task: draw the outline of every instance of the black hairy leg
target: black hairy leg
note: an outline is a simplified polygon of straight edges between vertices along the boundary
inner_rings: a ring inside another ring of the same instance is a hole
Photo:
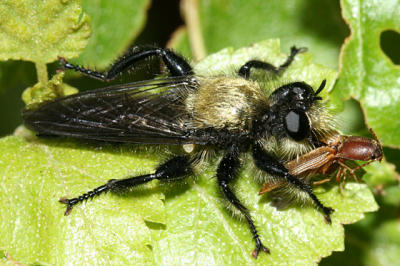
[[[297,54],[300,53],[307,51],[307,48],[297,48],[295,46],[291,47],[291,52],[289,56],[285,62],[281,65],[279,67],[275,67],[275,66],[269,63],[257,60],[251,60],[247,62],[239,69],[238,74],[243,77],[247,79],[250,77],[250,72],[251,68],[262,69],[268,71],[269,71],[275,74],[279,74],[287,68],[292,62]]]
[[[67,205],[67,208],[64,215],[69,215],[75,205],[86,200],[107,192],[110,191],[119,191],[128,189],[134,187],[138,185],[143,184],[156,179],[160,180],[171,181],[176,181],[181,179],[191,173],[191,159],[187,156],[178,156],[169,160],[163,164],[159,166],[153,174],[150,174],[122,179],[110,179],[107,183],[92,190],[78,197],[70,199],[62,198],[58,201]]]
[[[59,57],[60,62],[65,69],[71,69],[82,73],[90,77],[103,81],[110,81],[114,79],[121,73],[133,67],[137,62],[142,61],[151,57],[156,57],[161,59],[164,63],[170,72],[171,76],[187,76],[193,74],[192,68],[189,64],[184,58],[170,50],[166,49],[158,48],[150,47],[152,48],[145,48],[136,50],[122,57],[113,64],[111,65],[109,69],[104,72],[99,72],[81,67],[70,63],[63,58]]]
[[[239,156],[239,150],[233,145],[228,152],[223,158],[220,163],[217,170],[217,175],[218,183],[226,199],[237,209],[243,214],[249,225],[251,232],[256,243],[256,247],[252,253],[252,257],[256,258],[261,250],[267,253],[270,253],[269,249],[263,245],[260,239],[255,226],[248,209],[242,204],[230,188],[229,183],[236,177],[237,171],[240,165]]]
[[[299,189],[307,193],[313,201],[316,207],[321,210],[324,214],[325,221],[329,224],[331,224],[331,220],[330,215],[334,210],[332,208],[324,206],[319,200],[313,192],[312,188],[309,184],[305,183],[294,176],[290,175],[288,171],[283,164],[282,164],[264,150],[262,146],[258,144],[253,144],[253,156],[256,166],[262,170],[274,176],[279,177],[286,179],[289,183],[293,185]]]

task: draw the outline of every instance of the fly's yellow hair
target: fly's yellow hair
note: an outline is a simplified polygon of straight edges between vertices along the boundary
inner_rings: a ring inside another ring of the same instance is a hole
[[[199,78],[200,85],[196,91],[188,96],[186,100],[186,107],[188,111],[193,117],[193,123],[196,128],[206,128],[211,127],[219,129],[226,129],[233,130],[238,129],[248,131],[251,129],[251,122],[255,115],[260,105],[268,106],[268,101],[267,97],[257,82],[250,81],[239,77],[237,78],[223,77],[205,78]]]

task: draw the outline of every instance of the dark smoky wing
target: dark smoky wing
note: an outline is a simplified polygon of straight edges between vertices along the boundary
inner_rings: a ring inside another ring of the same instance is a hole
[[[42,104],[37,108],[25,109],[22,114],[26,126],[34,130],[40,135],[48,135],[63,136],[106,141],[140,143],[180,144],[185,143],[199,143],[200,141],[189,135],[186,121],[190,121],[190,116],[185,110],[184,101],[188,93],[196,88],[196,83],[193,78],[188,77],[184,78],[168,78],[121,85],[80,93]]]

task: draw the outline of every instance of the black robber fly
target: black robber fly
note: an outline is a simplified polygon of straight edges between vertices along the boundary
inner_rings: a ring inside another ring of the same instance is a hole
[[[329,121],[331,117],[318,95],[325,86],[325,79],[316,90],[303,81],[293,82],[271,89],[267,82],[256,78],[252,74],[254,70],[268,72],[272,75],[279,75],[291,64],[297,54],[306,50],[292,47],[290,55],[284,63],[277,67],[269,63],[257,60],[246,61],[233,75],[198,76],[185,59],[170,50],[152,47],[133,49],[131,53],[118,60],[104,73],[89,70],[60,59],[64,69],[72,69],[93,78],[108,82],[114,79],[121,73],[135,70],[137,64],[151,58],[157,58],[165,65],[169,73],[167,77],[107,87],[80,93],[46,102],[33,108],[27,107],[22,114],[26,126],[38,133],[38,136],[61,136],[110,142],[147,144],[192,145],[197,147],[182,155],[176,155],[157,167],[153,173],[121,179],[112,179],[105,184],[75,198],[63,198],[59,201],[67,205],[65,215],[68,215],[76,204],[105,192],[131,188],[155,179],[170,181],[180,180],[192,175],[207,151],[216,150],[222,155],[219,164],[216,174],[216,180],[225,198],[246,220],[250,228],[256,247],[251,254],[256,258],[261,250],[269,254],[269,249],[262,244],[249,211],[236,196],[231,187],[231,181],[235,179],[241,164],[240,158],[245,153],[251,153],[255,167],[266,173],[265,178],[285,180],[287,184],[308,195],[318,209],[322,211],[327,222],[331,223],[330,213],[334,210],[323,205],[315,195],[310,185],[290,174],[283,162],[311,150],[338,133]]]

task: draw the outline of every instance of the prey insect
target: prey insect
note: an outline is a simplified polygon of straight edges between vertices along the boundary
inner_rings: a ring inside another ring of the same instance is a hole
[[[253,71],[265,71],[277,76],[287,69],[298,54],[306,50],[293,47],[285,62],[277,67],[269,63],[257,60],[246,61],[233,75],[197,76],[188,62],[171,50],[152,47],[136,49],[116,62],[104,73],[93,71],[70,63],[62,58],[60,60],[64,68],[74,70],[93,78],[108,82],[127,70],[134,70],[138,63],[151,58],[160,60],[168,70],[170,76],[151,80],[118,85],[80,93],[50,101],[34,108],[26,108],[23,112],[23,118],[27,127],[37,132],[39,136],[61,136],[109,142],[146,144],[195,145],[196,149],[193,152],[173,157],[157,167],[153,173],[121,179],[115,179],[75,198],[63,198],[59,201],[67,205],[65,215],[69,214],[75,205],[106,192],[132,188],[152,180],[173,181],[181,180],[192,175],[207,151],[213,150],[222,155],[216,173],[216,180],[224,197],[246,219],[255,243],[255,248],[251,255],[256,258],[260,251],[271,252],[262,242],[250,212],[242,203],[233,190],[231,182],[237,177],[241,164],[241,157],[246,153],[250,153],[256,167],[268,174],[289,183],[297,189],[307,194],[317,208],[322,212],[327,223],[331,223],[331,215],[333,209],[324,205],[313,192],[311,186],[291,174],[274,151],[278,150],[295,155],[310,151],[323,140],[339,134],[330,122],[331,116],[322,103],[319,94],[325,86],[325,79],[315,91],[309,84],[302,81],[288,83],[277,88],[270,88],[265,80],[259,80],[253,77]]]
[[[366,137],[337,135],[330,139],[325,146],[318,147],[310,152],[302,155],[301,156],[286,163],[285,166],[288,169],[289,173],[295,176],[302,176],[308,178],[317,175],[331,175],[332,173],[336,173],[336,180],[340,185],[341,190],[346,177],[346,173],[348,173],[357,181],[356,171],[375,161],[381,161],[383,156],[382,146],[372,129],[371,132],[374,135],[375,139],[371,139]],[[263,194],[283,185],[285,184],[284,180],[273,184],[264,183],[258,194]],[[364,161],[366,162],[354,168],[349,167],[346,163],[346,161]],[[319,185],[324,183],[330,181],[331,177],[329,177],[318,181],[314,181],[312,185]]]

